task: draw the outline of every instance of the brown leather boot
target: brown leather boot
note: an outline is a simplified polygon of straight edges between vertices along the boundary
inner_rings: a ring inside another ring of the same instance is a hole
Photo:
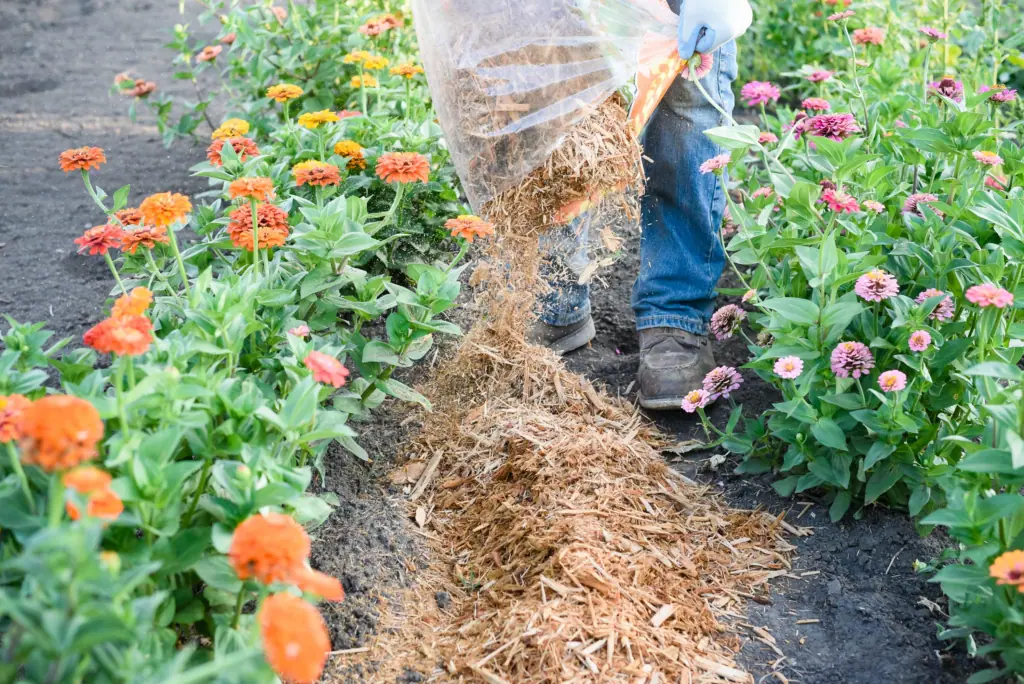
[[[587,345],[596,335],[595,325],[592,317],[588,316],[577,323],[565,326],[556,326],[547,324],[540,321],[535,321],[527,336],[528,341],[533,344],[547,347],[558,353],[567,353]]]
[[[676,328],[651,328],[639,331],[640,353],[640,363],[637,376],[640,406],[650,410],[674,410],[681,409],[683,397],[692,390],[701,388],[703,379],[716,365],[709,341],[707,336],[699,336]]]

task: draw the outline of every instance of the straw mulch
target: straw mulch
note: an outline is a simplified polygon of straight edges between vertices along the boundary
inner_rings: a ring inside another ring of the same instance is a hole
[[[766,580],[787,571],[789,547],[772,517],[727,509],[712,493],[668,469],[658,452],[668,444],[631,405],[603,393],[584,378],[568,371],[558,356],[525,340],[539,290],[537,235],[514,220],[515,210],[491,206],[499,235],[475,282],[487,283],[483,317],[424,390],[436,407],[407,453],[430,463],[414,493],[411,513],[430,542],[435,562],[391,618],[391,629],[379,637],[364,658],[376,668],[375,681],[392,681],[410,668],[435,681],[482,681],[490,684],[548,682],[753,682],[731,659],[740,642],[723,617],[742,615],[742,598],[767,591]],[[638,147],[627,153],[620,147],[611,154],[632,154],[628,172],[638,174]],[[588,128],[572,144],[586,147],[586,138],[605,124]],[[434,592],[450,595],[451,604],[440,608]]]

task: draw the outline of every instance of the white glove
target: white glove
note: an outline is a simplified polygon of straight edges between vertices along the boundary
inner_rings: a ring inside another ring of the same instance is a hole
[[[712,52],[722,45],[741,36],[752,24],[752,10],[747,0],[684,0],[680,11],[679,34],[679,56],[683,59],[689,59],[696,52],[707,54]]]

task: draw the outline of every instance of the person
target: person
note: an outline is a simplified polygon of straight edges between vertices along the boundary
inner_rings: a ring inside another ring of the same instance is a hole
[[[701,163],[723,151],[703,134],[704,130],[726,124],[717,110],[705,100],[694,83],[681,76],[672,85],[644,131],[643,142],[647,188],[641,200],[642,231],[639,272],[631,295],[641,353],[637,379],[640,405],[651,410],[680,409],[684,394],[701,386],[704,375],[716,366],[708,338],[708,328],[716,297],[715,289],[726,261],[719,233],[725,207],[724,189],[714,174],[700,174]],[[538,320],[531,331],[531,340],[563,353],[583,347],[595,337],[588,285],[578,283],[578,274],[588,261],[586,249],[590,221],[584,218],[542,236],[543,270],[552,288],[541,298]],[[714,66],[701,83],[723,109],[731,113],[735,102],[731,86],[737,75],[736,40],[750,26],[752,15],[748,0],[685,0],[680,12],[680,0],[668,0],[672,10],[680,14],[679,53],[686,60],[695,52],[714,53]]]

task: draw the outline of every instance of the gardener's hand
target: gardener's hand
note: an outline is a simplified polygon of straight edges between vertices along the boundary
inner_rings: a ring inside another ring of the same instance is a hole
[[[722,45],[741,36],[748,29],[752,22],[752,10],[747,0],[684,0],[680,12],[679,35],[679,56],[683,59],[689,59],[696,52],[707,54],[712,52]]]

